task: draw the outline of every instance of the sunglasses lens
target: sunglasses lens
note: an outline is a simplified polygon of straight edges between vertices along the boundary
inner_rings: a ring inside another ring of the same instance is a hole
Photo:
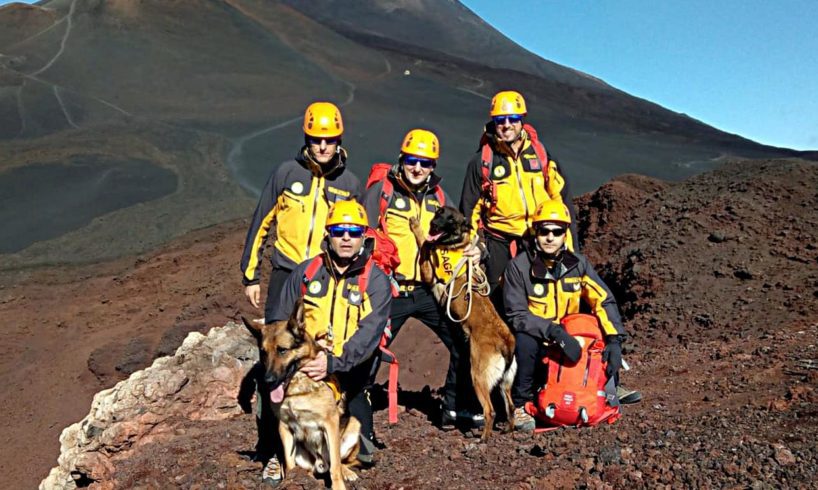
[[[316,146],[320,145],[322,141],[325,141],[327,145],[334,145],[338,143],[338,139],[336,138],[309,138],[308,141],[310,145],[316,145]]]
[[[564,228],[550,228],[542,227],[538,229],[538,235],[543,236],[547,236],[552,233],[554,237],[561,237],[568,231]]]
[[[496,116],[492,118],[494,123],[497,125],[501,125],[507,122],[511,124],[517,123],[522,121],[522,116],[518,115],[509,115],[505,116]]]
[[[403,160],[403,164],[410,167],[414,166],[419,163],[422,168],[426,169],[433,168],[437,163],[433,160],[419,158],[412,156],[406,156]]]
[[[344,236],[344,234],[348,234],[352,238],[360,238],[364,233],[363,227],[355,226],[331,226],[328,231],[331,237],[335,238],[339,238]]]

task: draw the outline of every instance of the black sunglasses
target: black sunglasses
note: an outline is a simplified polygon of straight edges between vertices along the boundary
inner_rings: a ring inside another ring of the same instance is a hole
[[[316,145],[316,146],[320,145],[322,141],[325,141],[328,146],[332,145],[336,145],[340,142],[340,138],[321,138],[307,137],[306,140],[309,145]]]
[[[537,235],[544,237],[550,235],[548,234],[553,234],[554,237],[560,237],[564,235],[567,231],[567,229],[562,227],[556,228],[548,228],[543,226],[537,229]]]
[[[435,160],[421,158],[409,155],[402,157],[402,164],[410,167],[414,166],[419,163],[422,168],[427,169],[433,168],[437,165]]]

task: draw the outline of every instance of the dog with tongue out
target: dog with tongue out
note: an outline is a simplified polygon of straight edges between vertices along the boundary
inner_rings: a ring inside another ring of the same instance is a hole
[[[265,369],[265,378],[271,389],[269,394],[273,410],[279,422],[279,431],[285,454],[285,476],[296,466],[321,474],[329,472],[333,488],[346,489],[344,481],[355,481],[358,475],[350,468],[357,462],[360,437],[360,423],[356,418],[346,414],[345,402],[334,380],[315,381],[299,369],[305,364],[316,357],[323,349],[318,340],[306,333],[303,300],[298,300],[291,316],[288,320],[259,325],[243,319],[245,325],[255,338],[258,344],[261,363]]]

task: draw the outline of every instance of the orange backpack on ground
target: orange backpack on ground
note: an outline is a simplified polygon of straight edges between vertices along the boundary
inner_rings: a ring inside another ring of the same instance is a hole
[[[612,423],[621,416],[614,380],[608,380],[605,373],[606,363],[602,361],[604,342],[598,322],[595,316],[584,314],[567,315],[561,322],[570,335],[581,338],[582,350],[581,356],[577,363],[569,364],[562,354],[550,352],[543,360],[548,370],[547,384],[538,392],[535,402],[529,402],[524,406],[527,412],[550,427],[542,430],[549,430],[561,426],[594,426],[603,422]]]

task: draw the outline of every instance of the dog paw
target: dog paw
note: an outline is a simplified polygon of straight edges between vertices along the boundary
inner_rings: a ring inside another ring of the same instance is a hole
[[[350,482],[357,481],[359,477],[358,476],[355,472],[348,467],[343,465],[342,470],[343,480]]]

